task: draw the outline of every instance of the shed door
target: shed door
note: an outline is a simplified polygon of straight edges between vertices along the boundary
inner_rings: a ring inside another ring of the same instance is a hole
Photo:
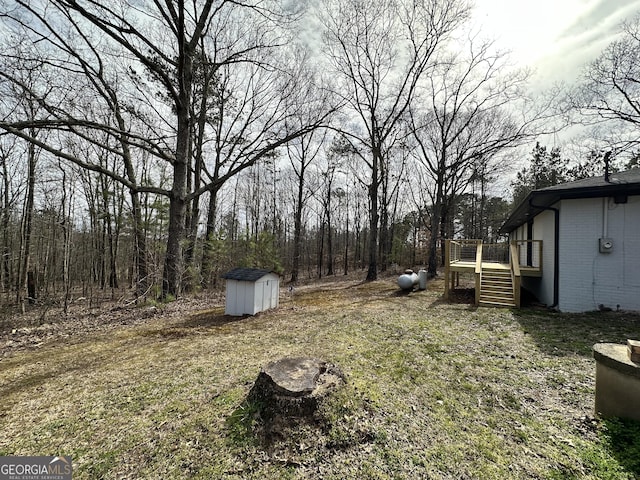
[[[273,281],[269,280],[268,280],[264,283],[263,291],[262,306],[263,310],[267,310],[271,308],[272,306],[270,302],[271,295],[270,293],[270,289],[271,291]]]

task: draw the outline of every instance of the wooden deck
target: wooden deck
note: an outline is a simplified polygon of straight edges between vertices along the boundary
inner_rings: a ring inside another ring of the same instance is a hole
[[[486,245],[479,240],[447,240],[445,246],[445,299],[449,299],[449,293],[459,282],[459,273],[470,273],[475,275],[475,304],[491,304],[493,301],[485,301],[489,295],[489,289],[492,297],[499,296],[508,299],[506,304],[516,307],[520,306],[521,277],[542,277],[542,242],[534,240],[528,241],[517,241],[510,243]],[[501,276],[500,287],[489,277]],[[505,303],[496,301],[496,305],[505,305]]]
[[[476,261],[461,260],[457,261],[450,262],[449,269],[453,272],[463,272],[474,273],[476,268]],[[482,262],[481,266],[486,268],[488,267],[493,268],[499,270],[510,270],[509,264],[506,264],[494,262]]]
[[[476,261],[457,261],[455,262],[451,262],[449,267],[451,272],[458,272],[475,273]],[[537,267],[524,266],[520,266],[520,271],[522,276],[531,277],[541,277],[542,273],[541,269]],[[484,268],[488,268],[498,270],[510,270],[511,268],[509,264],[493,262],[482,262],[481,267]]]

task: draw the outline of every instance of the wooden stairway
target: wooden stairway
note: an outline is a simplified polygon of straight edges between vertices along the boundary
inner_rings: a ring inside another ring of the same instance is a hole
[[[516,305],[514,297],[513,284],[510,270],[497,268],[493,267],[483,266],[482,269],[480,290],[479,305],[485,306],[508,307],[515,307]]]

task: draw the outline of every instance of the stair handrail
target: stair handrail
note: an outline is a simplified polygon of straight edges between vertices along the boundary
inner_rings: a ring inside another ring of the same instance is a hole
[[[519,258],[515,242],[510,245],[510,253],[509,257],[513,288],[514,301],[516,308],[520,308],[521,304],[520,292],[521,288],[521,275],[519,262]]]
[[[482,264],[482,249],[483,245],[481,241],[477,244],[476,251],[475,278],[475,305],[478,306],[480,299],[481,282]]]

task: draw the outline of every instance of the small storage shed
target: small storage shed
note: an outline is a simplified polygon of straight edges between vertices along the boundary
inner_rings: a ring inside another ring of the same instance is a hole
[[[235,268],[222,276],[226,281],[226,295],[225,314],[236,316],[246,315],[244,314],[254,315],[259,312],[274,308],[279,305],[279,287],[280,279],[278,275],[269,270],[250,268]]]

